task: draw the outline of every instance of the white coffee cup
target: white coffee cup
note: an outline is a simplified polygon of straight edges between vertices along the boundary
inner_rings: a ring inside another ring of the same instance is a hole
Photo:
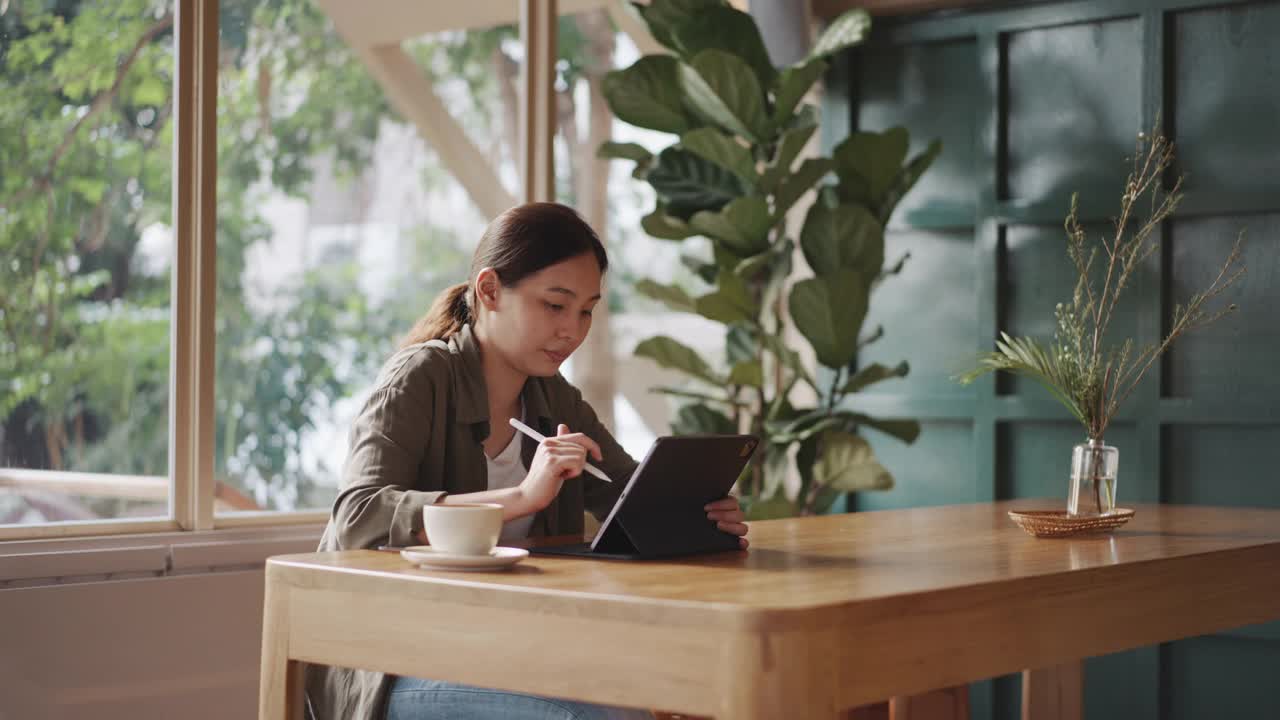
[[[488,556],[496,545],[503,526],[503,506],[495,503],[472,503],[452,505],[436,504],[423,506],[424,529],[431,547],[445,553],[463,555]]]

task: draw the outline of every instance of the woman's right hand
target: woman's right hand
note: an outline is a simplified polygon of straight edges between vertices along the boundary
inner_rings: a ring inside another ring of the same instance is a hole
[[[559,424],[556,437],[549,437],[539,445],[525,479],[519,487],[531,512],[536,512],[548,506],[559,492],[565,480],[579,475],[583,472],[588,451],[596,461],[602,460],[601,450],[596,442],[582,433],[571,433],[566,425]]]

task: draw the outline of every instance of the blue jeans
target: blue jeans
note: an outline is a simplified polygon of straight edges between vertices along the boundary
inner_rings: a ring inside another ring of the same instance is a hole
[[[645,711],[595,705],[573,701],[408,677],[397,677],[389,693],[386,720],[652,720],[652,714]]]

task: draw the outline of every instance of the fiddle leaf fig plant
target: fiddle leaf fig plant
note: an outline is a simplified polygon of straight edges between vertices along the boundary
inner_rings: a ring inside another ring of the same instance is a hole
[[[680,387],[654,388],[684,401],[671,425],[676,433],[728,433],[746,429],[765,440],[738,482],[737,491],[750,518],[824,512],[841,493],[892,488],[893,480],[859,432],[866,426],[911,444],[920,432],[916,421],[877,419],[856,410],[855,395],[874,383],[907,376],[908,364],[856,366],[858,352],[884,331],[863,332],[872,289],[903,266],[885,267],[884,227],[894,208],[941,152],[937,142],[908,160],[909,136],[904,128],[853,133],[826,156],[801,155],[819,126],[817,109],[803,100],[828,67],[828,58],[864,41],[871,24],[866,11],[848,11],[826,27],[807,57],[789,67],[774,67],[753,18],[719,0],[654,0],[631,6],[670,54],[648,55],[606,77],[603,92],[615,116],[631,125],[674,135],[672,144],[655,154],[634,143],[604,142],[598,155],[635,162],[633,176],[654,187],[657,205],[641,222],[651,237],[680,242],[693,237],[710,241],[711,257],[684,256],[683,260],[712,290],[696,296],[682,287],[643,280],[636,289],[677,311],[697,314],[724,325],[724,357],[708,359],[673,337],[661,335],[640,341],[634,352],[688,377]],[[785,339],[792,327],[807,341],[825,373],[814,373]],[[788,231],[787,212],[815,188],[818,194],[796,235]],[[797,407],[789,398],[801,383],[819,399],[813,407]],[[812,274],[794,282],[793,259],[797,246]],[[788,492],[782,482],[793,462],[800,482]]]

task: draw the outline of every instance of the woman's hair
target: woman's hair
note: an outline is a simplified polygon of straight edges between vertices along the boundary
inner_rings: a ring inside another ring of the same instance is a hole
[[[446,339],[474,320],[474,299],[471,286],[480,270],[492,266],[504,288],[515,286],[525,278],[559,262],[587,253],[594,254],[602,274],[607,270],[608,262],[605,250],[595,231],[570,207],[552,202],[534,202],[513,207],[499,215],[487,226],[474,253],[466,282],[452,286],[437,296],[426,314],[418,320],[402,342],[401,347],[436,339]]]

